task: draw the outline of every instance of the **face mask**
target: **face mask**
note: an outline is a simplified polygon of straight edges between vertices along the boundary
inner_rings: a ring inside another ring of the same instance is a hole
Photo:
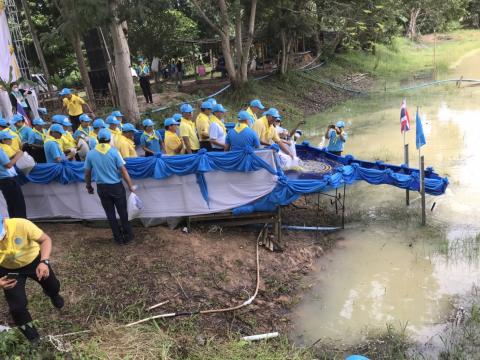
[[[15,86],[12,90],[15,92],[18,92],[19,89],[16,87]]]

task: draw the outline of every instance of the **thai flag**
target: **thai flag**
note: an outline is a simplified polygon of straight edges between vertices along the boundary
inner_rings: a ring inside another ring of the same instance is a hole
[[[406,103],[406,99],[403,99],[401,107],[400,119],[401,125],[401,131],[402,133],[410,130],[410,119]]]

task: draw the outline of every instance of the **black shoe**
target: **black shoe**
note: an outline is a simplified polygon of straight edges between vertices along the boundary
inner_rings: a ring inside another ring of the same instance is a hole
[[[133,235],[127,236],[129,235],[125,235],[124,238],[123,244],[126,245],[130,243],[134,240],[134,236]]]
[[[59,309],[63,308],[64,304],[64,300],[62,296],[58,294],[50,298],[51,300],[51,302],[55,308]]]
[[[114,238],[114,243],[118,245],[123,245],[124,243],[123,237],[119,237],[121,238]]]
[[[18,328],[29,341],[32,345],[37,345],[40,341],[40,336],[37,330],[34,326],[27,324],[23,325],[18,327]]]

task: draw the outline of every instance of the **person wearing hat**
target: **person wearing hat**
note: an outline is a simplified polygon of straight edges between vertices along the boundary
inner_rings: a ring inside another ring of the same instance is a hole
[[[178,113],[176,113],[172,115],[172,117],[176,122],[180,123],[180,122],[182,118],[182,114]]]
[[[141,57],[137,60],[139,61],[139,65],[135,69],[139,77],[140,86],[142,90],[144,96],[147,103],[153,103],[150,82],[151,73],[150,68],[144,61],[145,60]]]
[[[253,125],[258,119],[257,115],[261,113],[261,111],[265,109],[264,105],[263,105],[259,99],[255,99],[250,102],[250,106],[248,107],[246,111],[252,116],[253,120],[253,122],[248,126],[252,127]]]
[[[243,110],[238,113],[238,122],[233,129],[229,131],[225,141],[225,150],[228,151],[242,150],[246,148],[259,148],[260,144],[259,139],[257,135],[248,125],[253,119],[251,115],[246,111]]]
[[[71,121],[67,118],[65,118],[62,124],[62,126],[65,132],[62,136],[61,140],[62,142],[62,149],[65,154],[68,154],[73,153],[73,157],[72,158],[76,155],[77,149],[77,144],[74,138],[73,139],[72,129],[72,125]]]
[[[328,152],[341,157],[343,151],[344,145],[347,139],[347,133],[344,131],[345,125],[344,121],[339,121],[334,125],[330,125],[327,130],[325,134],[325,138],[329,140],[327,148]]]
[[[88,140],[89,149],[91,150],[94,149],[98,142],[98,134],[100,130],[106,128],[106,125],[102,118],[98,118],[93,121],[92,126],[93,130],[90,132]]]
[[[120,125],[124,123],[125,117],[119,110],[114,110],[116,111],[111,111],[113,112],[109,115],[116,117],[120,122]]]
[[[64,307],[64,300],[60,294],[60,283],[52,269],[50,262],[50,257],[52,249],[52,239],[32,222],[26,219],[20,218],[4,219],[0,217],[0,286],[4,291],[5,298],[11,315],[15,324],[27,339],[33,343],[38,343],[40,339],[39,333],[32,323],[32,318],[27,306],[27,298],[25,289],[27,278],[34,280],[42,287],[44,293],[49,297],[52,304],[55,308],[60,309]],[[15,273],[15,278],[9,278],[8,273]]]
[[[47,135],[44,126],[47,124],[40,118],[35,118],[32,123],[33,126],[32,131],[29,136],[28,141],[29,151],[31,155],[37,163],[45,163],[46,161],[44,149],[44,142]]]
[[[94,192],[92,185],[92,170],[95,174],[95,181],[97,185],[97,192],[107,217],[113,236],[115,243],[120,245],[125,244],[133,240],[133,231],[130,223],[128,219],[126,191],[122,181],[122,177],[127,184],[130,192],[135,192],[135,188],[129,175],[125,167],[125,163],[118,150],[110,146],[111,134],[107,129],[101,129],[98,133],[98,143],[95,148],[88,152],[85,162],[85,179],[87,192],[92,195]],[[116,211],[120,217],[121,228],[117,220]]]
[[[8,213],[11,218],[15,217],[26,218],[26,207],[23,193],[17,178],[17,174],[14,168],[13,168],[16,163],[22,156],[24,152],[18,151],[16,152],[11,149],[10,145],[14,137],[9,132],[2,131],[0,134],[0,189],[7,205]]]
[[[47,163],[59,163],[65,160],[74,158],[74,153],[70,152],[67,157],[63,151],[63,142],[62,138],[65,133],[64,127],[59,124],[54,124],[50,127],[49,134],[45,139],[44,148]]]
[[[151,156],[157,153],[161,153],[163,146],[164,148],[163,142],[160,136],[156,132],[154,128],[154,122],[150,119],[145,119],[142,124],[144,128],[144,131],[140,139],[140,143],[142,147],[145,152],[145,156]]]
[[[109,115],[106,119],[105,123],[108,125],[108,129],[111,133],[112,135],[111,139],[112,143],[112,145],[116,147],[117,142],[120,141],[121,135],[122,137],[122,132],[120,128],[119,129],[120,122],[115,116]]]
[[[181,153],[183,149],[183,142],[177,134],[177,126],[180,124],[173,118],[167,118],[164,123],[165,129],[165,139],[164,143],[165,147],[165,153],[168,155],[177,155]]]
[[[211,97],[206,100],[206,101],[211,103],[212,107],[213,107],[218,104],[215,98]]]
[[[203,148],[210,152],[211,146],[209,139],[210,115],[213,108],[211,102],[206,101],[201,104],[201,111],[198,115],[196,119],[196,128],[200,143],[200,148]]]
[[[134,136],[136,130],[133,124],[129,123],[125,123],[127,124],[123,124],[122,131],[122,136],[120,136],[116,144],[116,147],[120,153],[123,158],[129,158],[138,156],[135,149]]]
[[[79,117],[80,125],[77,129],[73,134],[74,141],[78,141],[80,137],[81,138],[85,139],[89,136],[92,129],[90,125],[90,124],[92,120],[87,114],[83,114]]]
[[[224,151],[225,147],[225,141],[227,133],[223,118],[225,113],[227,110],[220,104],[216,104],[212,110],[213,113],[210,118],[210,122],[209,135],[212,151]]]
[[[28,138],[32,131],[32,130],[29,126],[25,126],[25,120],[23,116],[19,114],[15,114],[12,119],[11,123],[14,127],[14,130],[18,135],[22,144],[24,144],[28,143]]]
[[[8,132],[13,137],[12,142],[10,146],[13,151],[16,152],[21,150],[22,146],[20,138],[18,134],[10,128],[10,124],[5,119],[1,118],[0,119],[0,132],[3,131]]]
[[[263,117],[255,121],[253,129],[257,134],[260,140],[261,145],[268,146],[273,145],[271,144],[276,143],[284,153],[292,158],[294,157],[287,145],[285,143],[279,136],[274,125],[276,120],[281,118],[280,114],[276,108],[271,108],[265,112]]]
[[[196,128],[194,122],[192,121],[193,111],[193,107],[189,104],[183,104],[180,108],[180,112],[182,113],[182,117],[179,128],[180,136],[184,144],[185,152],[188,154],[196,153],[200,148],[200,143],[196,132]]]
[[[73,94],[72,89],[65,88],[60,91],[60,96],[64,96],[62,104],[63,104],[62,110],[67,112],[73,127],[73,131],[76,131],[80,123],[79,117],[84,113],[87,108],[92,115],[93,112],[89,105],[82,98],[75,94]]]

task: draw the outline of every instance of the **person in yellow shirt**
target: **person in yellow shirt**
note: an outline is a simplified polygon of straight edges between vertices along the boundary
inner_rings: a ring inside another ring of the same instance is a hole
[[[12,143],[10,146],[15,152],[20,151],[22,147],[21,141],[19,135],[14,131],[10,128],[9,124],[5,119],[1,118],[0,119],[0,131],[5,131],[11,134],[13,138],[12,139]]]
[[[116,147],[120,153],[123,158],[129,158],[138,156],[135,149],[134,136],[136,130],[132,123],[127,123],[123,124],[122,131],[122,136],[118,139]]]
[[[212,106],[211,102],[207,101],[201,104],[201,111],[198,115],[196,119],[196,128],[200,143],[200,148],[204,148],[208,151],[211,151],[211,145],[209,140],[209,136],[210,118],[212,111]]]
[[[261,113],[261,111],[265,109],[264,105],[263,105],[259,99],[255,99],[250,102],[250,106],[248,107],[246,111],[251,115],[253,119],[253,123],[250,123],[249,121],[249,126],[252,127],[255,121],[259,119],[258,118],[257,115]]]
[[[183,148],[183,144],[181,139],[177,134],[177,126],[180,124],[172,118],[167,118],[164,123],[165,129],[165,137],[164,141],[165,151],[167,155],[177,155],[181,153]]]
[[[62,141],[62,150],[67,154],[71,152],[76,152],[76,149],[77,145],[72,133],[72,124],[69,119],[65,118],[62,124],[65,134],[63,134],[61,139]]]
[[[265,111],[264,116],[256,120],[252,128],[257,134],[260,140],[261,145],[268,146],[272,145],[274,142],[278,145],[283,152],[293,158],[293,156],[290,151],[286,143],[282,140],[280,138],[274,124],[276,119],[282,118],[281,117],[277,109],[271,108],[266,112]]]
[[[27,277],[39,283],[45,293],[50,299],[54,307],[61,309],[64,305],[64,301],[60,293],[60,285],[50,265],[50,257],[52,249],[52,241],[50,237],[34,224],[28,220],[18,218],[4,219],[0,217],[0,286],[4,291],[9,310],[14,322],[29,341],[33,343],[38,343],[40,339],[39,333],[32,323],[32,318],[27,307],[27,298],[25,288]]]
[[[194,122],[192,121],[193,109],[190,104],[183,104],[180,108],[180,112],[182,113],[182,117],[179,128],[180,136],[184,144],[185,152],[188,154],[196,153],[200,148],[200,143],[196,132],[196,128]]]
[[[63,88],[59,94],[60,96],[64,96],[62,103],[63,105],[62,109],[67,112],[71,121],[73,125],[73,131],[76,131],[79,126],[80,122],[79,118],[85,112],[84,108],[87,108],[90,113],[94,118],[94,115],[89,105],[82,98],[75,94],[73,94],[72,90],[67,88]]]
[[[106,118],[105,123],[106,123],[111,134],[111,145],[115,147],[117,147],[117,142],[120,141],[121,135],[122,137],[122,132],[120,128],[119,127],[121,123],[120,122],[115,116],[110,115]]]

